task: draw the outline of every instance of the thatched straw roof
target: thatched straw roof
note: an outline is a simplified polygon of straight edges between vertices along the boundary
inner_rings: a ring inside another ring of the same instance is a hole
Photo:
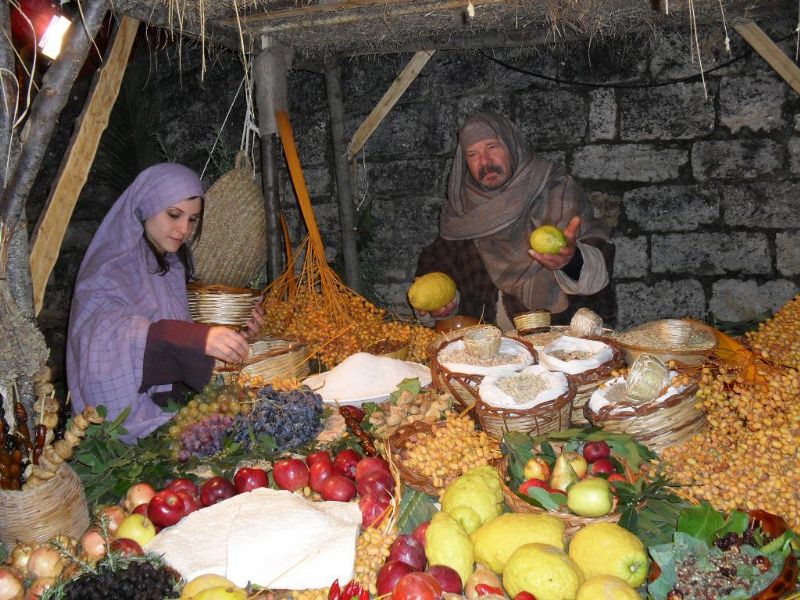
[[[756,18],[777,13],[790,14],[792,0],[619,0],[114,0],[116,11],[160,25],[237,47],[242,41],[247,50],[264,35],[293,47],[303,56],[375,54],[429,48],[506,46],[553,43],[578,37],[594,37],[675,27],[688,28],[693,13],[697,25],[724,22],[743,17]]]

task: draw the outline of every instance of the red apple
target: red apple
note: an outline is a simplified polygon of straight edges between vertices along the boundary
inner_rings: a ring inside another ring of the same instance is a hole
[[[11,599],[22,598],[25,591],[25,588],[21,576],[16,571],[9,567],[5,566],[0,566],[0,591],[2,591],[3,597]]]
[[[79,541],[81,550],[81,557],[92,565],[105,556],[107,551],[107,543],[102,534],[97,528],[89,528],[81,537]]]
[[[609,482],[620,481],[626,483],[628,482],[625,476],[619,473],[613,472],[615,473],[610,474],[607,479]]]
[[[167,527],[175,524],[185,515],[185,507],[183,501],[175,492],[165,489],[155,494],[149,504],[147,514],[148,517],[154,525],[162,527]]]
[[[375,471],[383,471],[390,475],[392,475],[388,465],[385,460],[379,457],[365,457],[357,463],[355,475],[355,480],[358,482],[367,475]]]
[[[320,450],[310,454],[306,458],[306,462],[310,468],[318,462],[325,462],[332,466],[333,462],[328,452],[323,450]]]
[[[427,568],[426,572],[435,578],[439,583],[443,591],[448,593],[461,594],[463,589],[460,575],[451,567],[443,565],[432,565]]]
[[[427,530],[428,526],[430,525],[430,521],[425,521],[417,526],[412,533],[412,537],[418,541],[424,548],[425,546],[426,539],[425,537]]]
[[[147,516],[148,506],[149,508],[149,502],[147,503],[141,504],[137,506],[134,509],[131,514],[138,514],[142,515]]]
[[[210,506],[224,500],[236,495],[236,490],[232,483],[223,477],[219,476],[215,476],[203,483],[200,492],[200,499],[203,506]]]
[[[427,563],[424,547],[410,535],[399,535],[391,545],[388,560],[397,560],[405,563],[412,567],[415,571],[423,571]]]
[[[111,505],[102,508],[97,514],[97,521],[98,523],[105,519],[109,534],[115,534],[121,522],[127,515],[125,511],[119,505]]]
[[[42,578],[37,578],[32,582],[25,595],[25,600],[41,600],[47,590],[55,584],[55,578],[51,577],[46,577]],[[9,596],[4,596],[5,590],[0,591],[0,598],[10,597],[15,598],[22,597],[17,595]]]
[[[587,462],[592,463],[599,459],[607,458],[610,456],[611,452],[610,448],[606,442],[601,440],[602,441],[590,441],[585,444],[583,450],[583,455]]]
[[[255,467],[242,467],[235,473],[233,481],[235,489],[238,494],[251,491],[258,488],[269,487],[269,480],[268,473],[263,469]]]
[[[273,470],[273,475],[275,482],[280,488],[291,491],[299,490],[308,485],[309,481],[309,469],[305,462],[299,459],[293,458],[279,459],[274,465]]]
[[[591,464],[591,475],[607,474],[611,474],[616,472],[614,465],[608,458],[600,458]]]
[[[148,503],[155,494],[155,491],[152,486],[143,482],[133,485],[128,489],[124,503],[124,507],[128,512],[132,512],[138,505]]]
[[[543,458],[537,457],[532,457],[527,462],[524,468],[524,475],[525,479],[538,479],[546,481],[550,478],[551,470],[550,466]]]
[[[395,481],[391,474],[385,471],[378,470],[370,473],[359,480],[357,479],[357,486],[359,495],[383,495],[391,497],[395,489]]]
[[[439,583],[432,575],[421,572],[413,572],[402,577],[397,583],[392,593],[392,600],[439,600],[442,596],[443,590]]]
[[[385,495],[368,495],[359,497],[359,508],[362,514],[362,527],[366,528],[374,524],[378,524],[388,512],[390,501]]]
[[[128,538],[119,538],[113,541],[112,541],[109,547],[111,551],[118,552],[124,556],[140,556],[144,554],[144,551],[141,545],[137,542]]]
[[[528,490],[533,487],[537,487],[545,489],[549,488],[548,487],[547,482],[537,478],[532,478],[522,483],[519,487],[518,491],[523,494],[529,495]]]
[[[334,501],[349,502],[356,494],[356,486],[352,480],[342,475],[333,474],[326,479],[322,485],[321,494],[323,500],[330,501]]]
[[[312,464],[310,468],[309,480],[311,489],[319,493],[322,489],[325,480],[334,473],[333,469],[332,462],[325,462],[323,459]]]
[[[339,452],[335,457],[333,465],[336,472],[349,478],[354,480],[357,464],[362,458],[358,453],[350,449],[346,449]]]
[[[199,491],[196,484],[191,480],[187,478],[175,478],[164,488],[175,492],[184,491],[198,497]]]
[[[177,491],[176,493],[181,499],[183,503],[184,507],[184,516],[202,508],[199,500],[196,496],[185,491]]]
[[[386,561],[379,571],[377,577],[376,585],[377,589],[377,595],[382,596],[391,593],[400,579],[413,571],[412,567],[399,561]]]
[[[522,591],[515,595],[513,600],[537,600],[535,596],[529,592],[525,591]]]

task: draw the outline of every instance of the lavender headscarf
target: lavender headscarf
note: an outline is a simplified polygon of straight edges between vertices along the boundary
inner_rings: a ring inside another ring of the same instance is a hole
[[[151,432],[170,418],[151,399],[148,393],[140,393],[145,345],[150,324],[163,319],[190,320],[186,293],[184,268],[174,253],[164,256],[171,269],[164,275],[157,275],[155,258],[143,239],[143,221],[182,200],[203,195],[202,183],[193,170],[179,164],[163,163],[144,170],[116,201],[99,227],[84,257],[74,290],[67,345],[67,373],[74,411],[81,411],[87,405],[107,406],[109,419],[114,419],[126,406],[131,406],[131,412],[124,425],[129,433],[123,440],[130,443]],[[152,387],[149,392],[170,390],[171,385]]]

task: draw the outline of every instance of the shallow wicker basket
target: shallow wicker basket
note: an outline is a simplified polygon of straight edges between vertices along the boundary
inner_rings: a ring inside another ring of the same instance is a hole
[[[627,363],[631,365],[640,354],[645,353],[654,355],[666,363],[671,360],[675,360],[686,365],[694,366],[702,364],[717,346],[717,339],[713,328],[706,324],[692,320],[667,319],[641,324],[625,332],[611,334],[624,350]],[[689,341],[680,341],[688,334]],[[647,340],[643,343],[640,339]]]
[[[406,466],[404,461],[408,453],[407,442],[419,434],[430,432],[432,425],[421,421],[417,421],[401,427],[390,436],[387,441],[392,457],[396,464],[402,482],[414,489],[433,496],[438,496],[453,481],[463,473],[459,472],[449,473],[443,477],[441,487],[435,486],[432,479]],[[488,462],[497,468],[502,475],[506,470],[505,458],[501,458]]]
[[[55,476],[41,485],[33,488],[19,491],[0,490],[0,541],[11,546],[17,542],[43,543],[60,534],[76,537],[81,536],[90,524],[89,513],[81,480],[69,465],[63,462]]]
[[[702,430],[705,425],[705,413],[695,407],[696,402],[695,395],[697,388],[696,383],[692,383],[682,392],[663,400],[656,399],[648,402],[608,405],[597,413],[593,412],[587,403],[584,409],[584,415],[591,424],[609,432],[618,432],[630,434],[634,439],[658,453],[670,446],[677,444]],[[612,412],[614,407],[631,407],[632,412]]]
[[[616,523],[621,519],[621,514],[615,512],[617,504],[615,499],[611,513],[602,517],[582,517],[573,513],[550,511],[541,508],[530,504],[518,496],[504,481],[503,486],[504,498],[511,512],[538,514],[545,514],[559,518],[563,520],[565,524],[565,535],[568,539],[572,538],[577,531],[583,527],[592,523],[603,522]]]
[[[252,309],[258,301],[261,293],[257,290],[246,288],[235,288],[223,285],[205,285],[193,283],[187,286],[187,292],[190,314],[194,321],[208,324],[238,327],[244,326],[251,317]]]
[[[220,374],[226,382],[242,373],[251,377],[260,377],[266,382],[276,379],[302,378],[309,373],[309,368],[305,346],[298,342],[275,338],[257,340],[250,344],[250,358],[243,363],[234,365],[218,362],[214,370],[214,374]]]
[[[494,407],[479,399],[475,406],[475,414],[483,430],[490,436],[501,441],[505,432],[529,433],[539,435],[564,430],[570,428],[570,420],[576,389],[575,385],[570,376],[566,376],[568,388],[564,394],[552,400],[527,409],[513,409]]]
[[[458,408],[463,411],[473,409],[479,399],[478,387],[484,375],[478,375],[452,372],[443,366],[438,359],[439,352],[450,343],[462,338],[472,327],[459,330],[450,334],[443,334],[437,337],[428,347],[428,353],[430,357],[430,366],[433,384],[438,390],[452,395]],[[533,363],[537,363],[537,355],[532,345],[522,338],[513,338],[524,345],[533,357]]]
[[[524,335],[528,332],[544,329],[551,326],[551,313],[546,310],[536,310],[531,312],[520,313],[513,316],[513,322],[516,329]]]

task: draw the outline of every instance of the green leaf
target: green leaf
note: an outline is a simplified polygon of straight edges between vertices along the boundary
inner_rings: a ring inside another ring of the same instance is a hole
[[[170,398],[167,403],[162,409],[164,411],[170,413],[176,413],[183,408],[184,404],[177,402],[172,398]]]
[[[739,511],[732,511],[722,526],[715,533],[715,537],[721,537],[730,532],[741,534],[747,529],[749,522],[749,517],[746,513]]]
[[[724,520],[722,514],[712,508],[708,502],[703,502],[700,506],[684,509],[679,516],[677,531],[683,533],[700,540],[708,544],[712,542],[715,533],[723,526]]]
[[[434,498],[407,486],[403,488],[403,492],[399,507],[399,514],[397,522],[398,531],[402,534],[410,534],[422,523],[430,520],[437,511]]]
[[[394,405],[402,393],[402,392],[406,391],[410,392],[414,396],[418,395],[422,387],[418,378],[405,378],[398,384],[397,389],[390,394],[390,400]]]
[[[112,429],[116,429],[120,428],[127,419],[131,411],[131,407],[129,404],[114,420],[109,427]]]
[[[552,494],[543,488],[535,487],[530,487],[527,492],[529,496],[539,504],[543,508],[550,511],[559,511],[562,505],[566,503],[566,496],[563,494]],[[563,497],[563,503],[561,500]]]
[[[0,563],[3,563],[8,558],[9,554],[8,548],[7,547],[4,543],[0,542]]]

